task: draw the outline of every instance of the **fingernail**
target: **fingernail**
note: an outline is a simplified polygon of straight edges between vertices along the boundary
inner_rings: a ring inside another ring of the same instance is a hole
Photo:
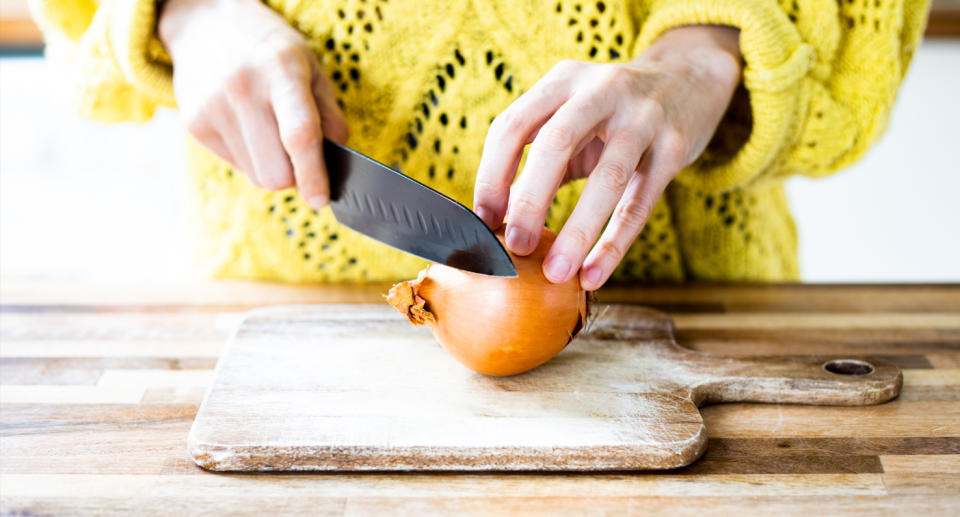
[[[324,195],[318,195],[310,197],[307,201],[309,205],[316,210],[322,209],[324,207],[328,204],[329,200],[328,196]]]
[[[489,227],[493,228],[494,224],[492,214],[489,210],[482,206],[478,206],[475,211],[478,217],[482,219]]]
[[[516,252],[526,253],[530,245],[531,237],[530,233],[523,229],[512,225],[507,231],[506,238],[507,247]]]
[[[553,282],[561,282],[565,280],[571,268],[571,263],[563,254],[557,254],[547,259],[544,269],[549,280]]]
[[[601,281],[601,277],[602,273],[599,267],[591,267],[584,270],[582,274],[584,287],[590,289],[595,289]]]

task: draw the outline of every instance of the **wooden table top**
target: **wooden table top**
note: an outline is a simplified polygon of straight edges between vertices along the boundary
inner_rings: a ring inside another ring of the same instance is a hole
[[[746,404],[712,405],[703,410],[710,436],[708,453],[691,467],[665,472],[561,474],[212,474],[196,467],[187,455],[186,436],[227,336],[244,311],[266,304],[380,302],[385,285],[302,287],[233,282],[151,285],[54,283],[1,279],[0,296],[0,514],[118,513],[128,511],[151,514],[302,512],[337,515],[402,514],[601,514],[647,513],[676,515],[751,514],[960,514],[960,286],[622,286],[605,289],[598,296],[603,302],[636,302],[663,310],[674,316],[681,344],[720,355],[806,354],[856,354],[887,358],[904,370],[902,395],[891,403],[866,407],[825,407]]]

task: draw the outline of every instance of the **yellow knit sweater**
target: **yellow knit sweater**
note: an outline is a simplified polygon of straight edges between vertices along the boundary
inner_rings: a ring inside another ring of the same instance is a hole
[[[929,0],[554,0],[546,1],[440,0],[269,0],[268,4],[305,35],[338,88],[336,94],[352,128],[349,145],[469,205],[484,136],[491,119],[560,60],[629,61],[669,28],[692,24],[720,24],[738,27],[744,61],[743,84],[706,153],[675,179],[613,278],[763,280],[795,279],[798,275],[796,234],[782,187],[783,178],[793,174],[823,176],[853,163],[884,130],[896,93],[924,27]],[[272,193],[258,189],[193,143],[190,155],[207,264],[218,275],[297,282],[382,280],[413,277],[424,262],[387,248],[338,225],[328,209],[314,213],[293,190]],[[68,93],[83,115],[103,121],[148,120],[157,106],[174,106],[171,62],[155,35],[156,0],[34,0],[33,11],[48,39],[48,56],[63,65]],[[560,189],[547,224],[558,231],[583,189],[580,181]]]

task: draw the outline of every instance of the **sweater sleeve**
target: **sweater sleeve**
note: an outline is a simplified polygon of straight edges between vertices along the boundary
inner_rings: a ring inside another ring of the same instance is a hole
[[[171,60],[155,34],[158,1],[152,0],[31,0],[31,11],[45,37],[47,58],[58,71],[64,95],[81,116],[104,122],[134,121],[141,122],[150,119],[158,106],[174,106]]]
[[[886,125],[899,86],[925,26],[929,0],[779,0],[657,0],[649,4],[647,15],[641,22],[634,55],[647,47],[666,31],[679,26],[697,24],[729,25],[740,29],[740,46],[744,61],[742,84],[708,149],[695,163],[682,172],[675,180],[690,187],[708,191],[720,191],[783,178],[793,174],[824,176],[854,163],[880,137]]]

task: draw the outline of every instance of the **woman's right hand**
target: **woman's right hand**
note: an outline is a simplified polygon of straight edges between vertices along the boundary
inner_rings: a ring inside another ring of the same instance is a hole
[[[329,184],[323,154],[322,136],[343,143],[348,133],[346,121],[333,96],[333,86],[303,36],[287,24],[283,18],[257,0],[166,0],[160,14],[158,33],[173,59],[175,95],[189,132],[203,145],[247,175],[254,185],[273,190],[296,186],[312,208],[319,209],[329,202]]]

